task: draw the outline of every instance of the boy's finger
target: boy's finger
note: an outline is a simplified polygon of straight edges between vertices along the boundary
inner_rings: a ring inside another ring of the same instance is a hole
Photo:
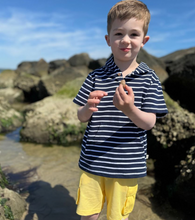
[[[95,91],[94,91],[90,93],[90,98],[95,98],[96,97],[101,98],[108,95],[106,92],[99,90]]]
[[[127,95],[125,91],[124,92],[124,88],[123,85],[120,84],[118,88],[119,94],[122,100],[124,100],[125,96]]]
[[[129,96],[130,95],[133,93],[133,89],[130,87],[126,85],[125,88],[127,91]]]
[[[90,107],[89,110],[91,110],[93,112],[97,112],[98,110],[98,108],[94,107]]]
[[[100,102],[100,100],[98,99],[93,98],[95,99],[88,99],[87,102],[89,104],[99,104]]]

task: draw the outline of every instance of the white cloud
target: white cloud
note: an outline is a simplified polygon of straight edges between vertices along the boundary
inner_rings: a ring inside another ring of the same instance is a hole
[[[68,23],[63,21],[67,20],[67,17],[72,17],[67,12],[65,16],[60,14],[53,14],[50,18],[50,15],[43,14],[39,13],[37,14],[26,11],[18,11],[14,9],[8,11],[9,16],[6,16],[0,12],[0,48],[2,52],[11,56],[16,57],[23,57],[22,60],[30,59],[38,59],[41,57],[47,58],[48,57],[52,57],[52,53],[56,58],[57,54],[64,56],[60,58],[66,58],[80,52],[89,52],[89,48],[93,48],[91,54],[97,57],[97,55],[95,55],[95,51],[99,51],[99,49],[104,41],[104,35],[103,30],[94,26],[85,30],[86,29],[81,28],[80,30],[74,28]]]

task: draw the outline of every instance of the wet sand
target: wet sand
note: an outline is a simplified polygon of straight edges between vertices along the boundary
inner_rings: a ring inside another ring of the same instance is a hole
[[[47,146],[29,143],[22,143],[18,142],[19,138],[18,131],[17,131],[6,136],[0,136],[0,162],[3,169],[8,175],[12,181],[19,190],[20,194],[25,198],[28,204],[28,207],[21,220],[79,220],[80,218],[76,213],[76,207],[75,202],[80,173],[78,166],[78,162],[80,150],[80,146],[71,146],[67,147],[59,146]],[[139,190],[136,201],[135,207],[129,218],[132,220],[182,220],[181,216],[169,207],[156,202],[152,194],[152,188],[155,181],[153,177],[148,176],[139,180]],[[101,220],[106,220],[106,205],[104,208],[99,218]]]

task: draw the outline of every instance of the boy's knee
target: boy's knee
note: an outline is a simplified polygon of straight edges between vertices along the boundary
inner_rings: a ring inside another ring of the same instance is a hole
[[[82,215],[81,220],[97,220],[99,216],[99,214],[100,213],[88,216],[83,216]]]

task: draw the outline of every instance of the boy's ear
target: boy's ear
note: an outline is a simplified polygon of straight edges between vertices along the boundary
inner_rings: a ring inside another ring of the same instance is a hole
[[[149,36],[145,36],[143,40],[142,44],[141,48],[142,47],[149,41],[150,37]]]
[[[110,40],[109,35],[105,35],[105,39],[108,45],[109,47],[110,45]]]

